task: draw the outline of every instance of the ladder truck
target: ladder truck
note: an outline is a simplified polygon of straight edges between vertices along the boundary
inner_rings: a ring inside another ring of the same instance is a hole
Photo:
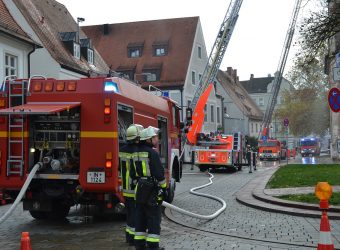
[[[187,124],[188,126],[187,141],[192,145],[202,146],[206,148],[195,151],[195,164],[199,166],[200,170],[203,171],[209,167],[216,166],[236,166],[240,169],[242,162],[243,155],[244,139],[242,144],[242,138],[239,132],[232,135],[215,137],[204,140],[200,132],[204,121],[204,107],[207,101],[215,79],[230,40],[238,18],[240,8],[242,4],[243,0],[231,0],[229,7],[221,25],[204,71],[197,88],[190,106],[187,111]],[[192,113],[193,108],[194,112]]]
[[[294,8],[292,17],[290,23],[286,36],[283,49],[281,53],[280,61],[279,62],[277,72],[276,72],[272,88],[272,94],[270,97],[266,111],[262,121],[261,128],[258,138],[259,140],[261,139],[265,141],[269,136],[269,127],[271,122],[272,116],[277,100],[277,98],[280,88],[286,63],[288,56],[294,33],[298,15],[300,8],[302,0],[296,0]]]

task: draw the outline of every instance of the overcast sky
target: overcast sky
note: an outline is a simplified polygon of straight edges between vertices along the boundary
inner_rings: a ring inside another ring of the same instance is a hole
[[[226,70],[227,66],[237,69],[240,80],[248,80],[251,73],[256,77],[264,77],[275,72],[277,70],[280,57],[286,35],[293,11],[293,8],[296,0],[244,0],[240,10],[239,17],[221,66],[220,70]],[[221,24],[231,0],[212,0],[208,1],[196,0],[173,0],[169,1],[159,0],[126,0],[122,1],[110,0],[56,0],[66,6],[74,18],[81,17],[85,18],[85,22],[80,25],[91,25],[107,23],[117,23],[182,17],[199,16],[203,31],[208,55],[212,47]],[[306,6],[304,4],[307,0],[303,0],[303,7],[299,14],[299,19],[308,14],[310,3]],[[296,50],[293,46],[290,51],[289,61],[286,64],[285,75],[291,65],[290,61]]]

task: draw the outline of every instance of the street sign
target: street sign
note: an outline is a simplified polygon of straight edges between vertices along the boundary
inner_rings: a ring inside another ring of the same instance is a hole
[[[284,120],[284,126],[287,127],[289,126],[289,120],[290,119],[286,118]]]
[[[264,142],[268,141],[267,140],[267,136],[263,135],[262,134],[261,140]]]
[[[332,88],[329,90],[328,97],[328,102],[330,107],[333,112],[339,112],[340,110],[340,90],[337,88]]]
[[[333,80],[336,81],[340,81],[340,67],[337,67],[333,68]]]

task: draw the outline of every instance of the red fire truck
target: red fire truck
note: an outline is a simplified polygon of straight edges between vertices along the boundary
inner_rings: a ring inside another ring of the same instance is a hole
[[[275,139],[268,139],[266,140],[259,140],[258,145],[259,154],[259,158],[261,161],[266,159],[270,159],[277,160],[286,159],[287,155],[287,150],[284,146],[279,140]]]
[[[199,167],[200,171],[204,171],[210,168],[231,168],[237,170],[241,170],[243,165],[248,165],[245,161],[244,152],[243,148],[245,147],[244,136],[240,133],[235,133],[232,135],[219,135],[212,137],[199,134],[198,135],[197,145],[206,148],[196,149],[195,152],[195,165]]]
[[[24,209],[29,211],[34,218],[42,219],[47,218],[61,218],[67,216],[70,207],[76,204],[96,205],[101,213],[117,211],[120,203],[124,201],[121,191],[121,182],[118,165],[118,154],[120,145],[125,142],[125,131],[130,124],[135,123],[145,126],[154,126],[160,128],[160,143],[158,148],[166,173],[169,190],[169,203],[173,199],[175,187],[175,181],[179,181],[181,174],[181,166],[179,158],[181,152],[179,107],[169,98],[157,96],[145,90],[125,79],[112,77],[108,78],[87,78],[76,80],[61,80],[37,78],[26,80],[8,80],[3,83],[0,90],[0,188],[3,192],[18,191],[22,188],[28,173],[36,163],[40,163],[41,167],[35,175],[26,192],[23,202]]]

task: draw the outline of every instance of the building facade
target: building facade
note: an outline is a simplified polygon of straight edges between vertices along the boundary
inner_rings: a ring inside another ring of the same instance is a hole
[[[37,75],[58,79],[76,79],[82,77],[87,77],[92,75],[109,74],[109,68],[101,57],[92,45],[90,40],[86,36],[78,27],[77,23],[68,11],[65,6],[54,0],[45,1],[33,0],[2,0],[9,11],[23,31],[43,46],[30,52],[30,76]]]
[[[274,82],[275,77],[270,75],[266,77],[255,78],[253,74],[251,74],[250,79],[245,81],[241,81],[242,86],[245,88],[251,97],[261,110],[264,114],[265,113],[272,95],[272,90]],[[283,124],[283,120],[278,118],[276,114],[276,110],[280,108],[280,106],[283,102],[283,91],[289,90],[293,88],[292,84],[286,79],[282,78],[281,84],[272,118],[272,121],[270,127],[270,136],[282,140],[287,140],[287,132]],[[257,124],[253,124],[251,129],[253,135],[259,136],[261,130],[261,125]],[[292,135],[288,134],[288,137],[295,141]]]
[[[34,51],[36,47],[42,47],[36,42],[24,31],[21,28],[15,20],[2,0],[0,0],[0,66],[0,78],[1,84],[5,78],[11,76],[16,76],[19,78],[27,78],[30,74],[29,70],[29,66],[31,58],[30,55]]]

